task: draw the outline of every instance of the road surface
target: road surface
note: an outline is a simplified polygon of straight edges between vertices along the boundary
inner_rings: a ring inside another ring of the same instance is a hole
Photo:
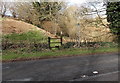
[[[95,55],[79,56],[65,57],[61,58],[43,59],[40,60],[24,61],[8,63],[3,63],[2,69],[3,75],[3,81],[118,81],[118,72],[119,74],[118,65],[118,53],[114,53],[110,54],[101,54]]]

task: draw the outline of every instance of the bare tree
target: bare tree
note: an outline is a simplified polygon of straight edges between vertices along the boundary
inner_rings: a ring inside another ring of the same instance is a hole
[[[67,33],[69,36],[70,37],[76,39],[78,43],[78,47],[80,44],[80,42],[91,41],[102,41],[103,38],[105,41],[105,37],[107,37],[112,34],[109,34],[109,29],[108,31],[107,24],[106,17],[102,17],[106,15],[105,14],[106,9],[104,5],[102,8],[103,3],[89,3],[91,4],[87,4],[79,7],[69,7],[63,11],[59,17],[59,24],[63,32],[63,33]],[[99,4],[100,4],[100,6],[96,6]],[[92,32],[90,29],[92,29],[93,28]],[[94,6],[91,5],[93,4]],[[100,7],[99,9],[97,8]],[[98,27],[100,28],[95,28]]]
[[[8,2],[4,2],[1,0],[0,3],[0,14],[3,18],[5,16],[7,11],[8,11],[9,7],[10,4]]]
[[[17,11],[15,7],[15,3],[17,2],[11,2],[11,4],[9,8],[9,10],[11,14],[13,17],[14,18],[18,17],[17,16]]]
[[[11,10],[10,8],[12,15],[13,13],[13,16],[18,18],[24,21],[35,25],[39,25],[40,23],[38,15],[38,13],[33,7],[32,3],[30,2],[15,2],[17,3],[13,3],[13,6],[15,7],[11,7]]]
[[[34,2],[33,4],[35,9],[38,11],[39,15],[39,20],[44,23],[45,21],[49,21],[53,22],[57,24],[57,19],[56,21],[57,16],[56,16],[61,9],[63,8],[63,4],[65,3],[61,2]],[[55,26],[51,26],[54,27],[50,29],[53,29],[54,34],[56,35],[57,29]],[[43,1],[44,1],[45,0],[43,0]]]
[[[91,14],[96,16],[97,18],[97,22],[98,20],[100,25],[101,23],[101,25],[106,27],[107,29],[108,27],[109,26],[102,21],[105,20],[107,16],[106,15],[106,1],[102,2],[94,1],[96,2],[88,2],[88,3],[91,7],[92,11]]]

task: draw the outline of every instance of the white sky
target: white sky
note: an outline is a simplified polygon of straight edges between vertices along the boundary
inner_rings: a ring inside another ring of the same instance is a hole
[[[86,2],[86,0],[70,0],[68,1],[72,4],[81,4]]]
[[[93,2],[96,1],[104,1],[102,0],[43,0],[46,2],[54,2],[58,1],[69,2],[77,4],[85,3],[83,2],[87,1]],[[40,1],[38,0],[0,0],[0,1],[7,2],[27,2]]]
[[[69,2],[77,4],[85,3],[83,2],[87,1],[92,2],[97,1],[102,2],[107,0],[46,0],[44,1],[47,2],[54,2],[58,1]],[[27,2],[40,1],[38,0],[0,0],[1,3],[1,1],[4,2]],[[110,2],[116,2],[120,1],[120,0],[108,0]]]

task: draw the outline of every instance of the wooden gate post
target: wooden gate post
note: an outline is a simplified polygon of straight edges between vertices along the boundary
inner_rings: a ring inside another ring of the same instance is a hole
[[[62,45],[62,40],[63,42],[62,37],[62,35],[60,39],[61,43],[61,47]]]
[[[48,37],[48,43],[49,49],[51,49],[50,44],[50,37]]]

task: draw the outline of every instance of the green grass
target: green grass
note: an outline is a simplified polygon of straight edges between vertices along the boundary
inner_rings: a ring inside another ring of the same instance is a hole
[[[33,46],[35,44],[38,46],[40,42],[42,44],[43,43],[47,44],[48,43],[47,36],[43,35],[42,32],[38,31],[31,31],[29,32],[19,34],[15,33],[7,35],[5,35],[3,36],[3,40],[5,39],[5,41],[2,41],[3,42],[6,44],[4,45],[8,44],[4,42],[7,42],[6,41],[11,43],[15,45],[20,44],[20,45],[24,43],[27,46],[22,47],[12,48],[8,48],[2,51],[3,53],[2,60],[7,60],[25,58],[30,58],[39,57],[40,58],[44,57],[59,56],[67,56],[65,55],[69,56],[74,55],[72,56],[76,55],[89,54],[96,53],[111,52],[117,52],[118,50],[118,48],[113,46],[113,44],[109,44],[112,46],[110,47],[102,47],[97,49],[95,48],[69,48],[61,50],[56,49],[58,48],[51,49],[53,50],[49,50],[43,47],[46,47],[43,45],[39,47]],[[54,43],[52,44],[50,45],[52,46],[60,46],[60,43]],[[54,39],[52,40],[50,41],[52,42],[59,42],[59,40]],[[106,44],[104,45],[103,43],[103,46],[106,46]],[[9,47],[9,44],[8,45]],[[69,44],[68,45],[69,47]],[[44,50],[41,50],[42,49]]]
[[[74,55],[72,56],[77,55],[87,54],[98,53],[113,52],[118,52],[118,48],[105,48],[91,49],[87,49],[83,48],[85,49],[75,48],[77,49],[72,49],[58,50],[44,51],[45,52],[41,51],[43,52],[28,53],[24,52],[26,53],[19,53],[11,52],[10,50],[8,51],[4,51],[3,53],[2,60],[8,60],[15,59],[24,58],[22,59],[27,58],[33,58],[40,57],[38,58],[42,57],[40,58],[44,57],[57,56],[67,56],[65,55],[69,56]]]
[[[37,31],[31,31],[24,33],[19,33],[21,34],[16,33],[5,35],[3,37],[4,42],[3,40],[4,43],[6,41],[14,44],[25,43],[25,44],[28,43],[26,44],[31,43],[37,43],[35,44],[40,43],[48,43],[48,37],[43,34],[41,33],[43,32]],[[61,44],[59,43],[52,43],[49,45],[53,47],[56,46],[61,46]],[[60,39],[51,39],[51,42],[60,42]]]
[[[0,17],[0,21],[4,20],[4,18]]]
[[[36,41],[37,42],[38,42],[48,37],[44,35],[39,31],[28,31],[30,32],[22,33],[20,34],[16,33],[5,35],[4,34],[3,39],[8,40],[10,42],[15,42],[13,43],[22,41],[27,42],[25,41],[30,42]]]

